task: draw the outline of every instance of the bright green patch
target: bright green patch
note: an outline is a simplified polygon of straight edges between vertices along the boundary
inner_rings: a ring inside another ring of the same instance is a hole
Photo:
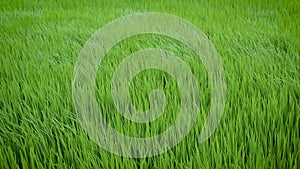
[[[0,5],[0,168],[151,168],[299,168],[300,154],[300,115],[300,34],[300,4],[297,0],[240,1],[210,1],[200,0],[175,2],[170,0],[166,1],[84,1],[80,2],[64,1],[17,1],[1,0]],[[171,51],[184,60],[191,68],[199,84],[201,105],[196,125],[184,140],[165,154],[145,159],[132,159],[119,157],[102,149],[89,139],[78,122],[72,99],[72,85],[73,69],[80,51],[84,44],[93,33],[106,23],[119,17],[143,11],[149,11],[169,13],[183,18],[194,24],[207,35],[214,45],[226,71],[228,91],[225,111],[220,124],[210,139],[201,145],[197,140],[210,105],[210,86],[205,68],[189,49],[180,43],[166,37],[142,35],[123,41],[110,51],[100,67],[97,75],[98,99],[104,101],[98,103],[111,125],[126,135],[147,137],[160,133],[172,125],[178,112],[180,93],[174,80],[166,74],[157,70],[148,70],[141,73],[134,79],[130,88],[131,97],[137,109],[144,110],[149,106],[148,95],[151,90],[158,88],[165,90],[169,104],[163,116],[151,124],[134,124],[122,117],[115,109],[110,94],[110,81],[115,68],[127,55],[135,51],[149,47],[160,47]]]

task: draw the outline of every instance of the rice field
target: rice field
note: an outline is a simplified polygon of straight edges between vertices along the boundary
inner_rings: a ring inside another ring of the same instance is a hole
[[[269,0],[259,1],[255,0],[235,1],[208,0],[172,1],[154,1],[88,0],[84,1],[40,0],[1,0],[0,5],[0,168],[197,168],[285,168],[298,169],[300,165],[300,17],[300,3],[296,0]],[[110,50],[101,63],[97,73],[96,84],[96,95],[98,106],[109,125],[125,135],[132,137],[149,137],[157,135],[170,127],[178,115],[180,107],[180,91],[176,82],[170,75],[159,70],[149,69],[138,74],[130,84],[130,97],[137,110],[146,111],[149,107],[149,93],[155,89],[161,89],[165,94],[167,104],[162,115],[155,121],[148,123],[135,123],[123,117],[116,109],[111,94],[111,81],[116,68],[128,55],[140,50],[150,48],[158,48],[170,51],[190,66],[198,85],[200,100],[199,115],[193,128],[179,144],[163,154],[145,158],[134,158],[122,157],[104,150],[89,137],[78,120],[72,97],[72,85],[74,68],[80,52],[86,42],[96,31],[109,22],[123,16],[141,12],[158,12],[172,14],[187,20],[204,32],[214,46],[226,72],[227,92],[225,109],[221,121],[212,136],[205,143],[200,143],[198,139],[210,107],[211,86],[207,72],[202,62],[187,46],[169,37],[149,34],[134,36],[119,43]]]

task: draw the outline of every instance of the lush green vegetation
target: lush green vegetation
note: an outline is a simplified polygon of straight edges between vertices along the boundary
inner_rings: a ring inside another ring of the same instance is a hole
[[[58,0],[34,0],[30,1],[16,0],[1,0],[0,5],[0,168],[207,168],[299,168],[300,154],[300,43],[300,3],[296,0],[232,1],[202,0],[182,1],[123,1],[107,0],[77,2]],[[226,107],[221,122],[213,135],[207,142],[200,144],[197,140],[210,105],[210,86],[205,68],[192,52],[183,45],[169,38],[151,35],[142,35],[123,41],[110,51],[100,67],[97,78],[99,104],[112,127],[127,135],[144,137],[154,135],[163,131],[174,121],[179,105],[178,97],[180,93],[177,88],[176,83],[169,75],[157,70],[148,70],[141,73],[134,79],[130,88],[134,104],[139,110],[145,110],[149,105],[147,97],[150,91],[156,88],[163,89],[166,93],[168,105],[163,116],[151,124],[135,124],[124,119],[115,109],[110,95],[110,81],[115,68],[126,56],[134,51],[150,47],[160,47],[174,52],[190,65],[199,84],[201,101],[201,110],[195,126],[185,139],[178,145],[162,155],[141,159],[124,158],[110,153],[102,149],[89,139],[78,121],[72,99],[72,87],[73,69],[80,51],[91,35],[102,26],[112,20],[126,15],[146,11],[153,11],[173,14],[190,21],[206,34],[215,46],[226,72],[228,89]]]

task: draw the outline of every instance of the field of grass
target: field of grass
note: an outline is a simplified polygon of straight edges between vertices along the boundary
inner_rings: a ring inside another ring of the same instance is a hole
[[[175,1],[171,0],[145,1],[88,0],[80,2],[64,0],[0,0],[0,168],[205,168],[299,168],[300,164],[300,17],[300,2],[296,0],[251,0],[239,1],[205,0]],[[120,132],[133,137],[150,137],[167,129],[176,118],[180,104],[180,92],[175,80],[162,71],[150,69],[142,72],[135,77],[130,87],[130,94],[134,105],[140,110],[147,110],[149,105],[148,94],[154,89],[158,88],[165,91],[168,104],[163,115],[158,120],[148,124],[133,123],[123,117],[117,112],[110,94],[110,85],[112,76],[118,64],[132,52],[151,47],[159,47],[173,52],[190,66],[199,85],[199,94],[201,99],[199,116],[195,125],[188,135],[176,146],[163,154],[152,157],[136,159],[118,156],[102,149],[88,137],[78,120],[72,98],[72,89],[73,71],[78,56],[83,46],[93,33],[110,21],[129,14],[133,14],[138,12],[160,12],[172,14],[190,21],[208,36],[217,51],[226,73],[227,89],[227,99],[225,109],[220,124],[208,141],[201,144],[197,140],[210,106],[210,88],[209,77],[201,61],[184,45],[170,38],[156,35],[142,35],[129,38],[116,45],[107,55],[99,68],[96,79],[98,104],[110,125]]]

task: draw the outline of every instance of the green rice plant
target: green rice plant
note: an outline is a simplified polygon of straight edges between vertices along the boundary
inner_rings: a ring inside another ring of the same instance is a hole
[[[0,168],[209,168],[299,168],[300,154],[299,123],[300,103],[300,4],[297,0],[235,1],[202,0],[180,1],[121,1],[117,0],[107,1],[103,0],[97,1],[51,1],[1,0],[0,5]],[[162,89],[165,93],[168,104],[162,116],[155,121],[148,124],[134,123],[121,116],[114,106],[110,93],[111,78],[118,64],[127,56],[136,51],[147,48],[161,48],[170,51],[185,61],[190,67],[199,85],[200,109],[196,124],[187,136],[175,147],[163,154],[141,159],[134,159],[117,156],[102,149],[89,138],[78,121],[72,98],[72,85],[73,71],[78,55],[84,44],[94,32],[110,21],[129,14],[147,11],[169,13],[183,18],[194,24],[205,33],[214,45],[225,70],[228,88],[226,105],[222,119],[214,134],[204,143],[199,143],[198,138],[210,106],[210,87],[209,78],[203,64],[196,58],[194,53],[183,44],[173,39],[156,35],[141,35],[124,40],[109,51],[98,71],[96,80],[98,104],[110,125],[123,134],[134,137],[150,137],[166,130],[176,119],[180,105],[180,90],[172,77],[161,71],[153,69],[143,71],[134,78],[130,86],[130,96],[137,109],[144,110],[149,108],[148,94],[154,89]]]

